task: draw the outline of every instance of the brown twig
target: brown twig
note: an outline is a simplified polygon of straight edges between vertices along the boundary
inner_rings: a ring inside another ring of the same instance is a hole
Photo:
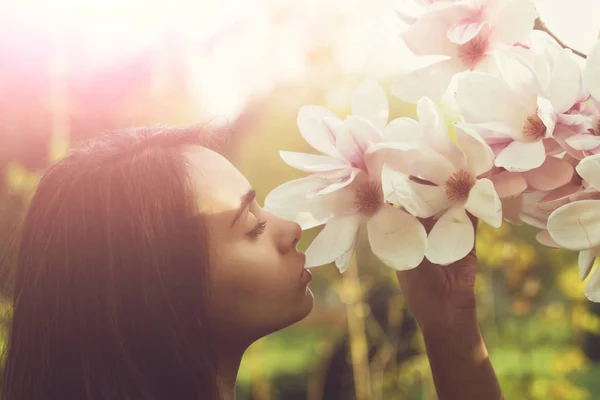
[[[535,21],[534,25],[534,29],[539,30],[545,32],[551,36],[562,48],[569,49],[575,54],[585,59],[587,58],[587,55],[567,45],[562,41],[553,33],[549,30],[545,23],[538,17]]]

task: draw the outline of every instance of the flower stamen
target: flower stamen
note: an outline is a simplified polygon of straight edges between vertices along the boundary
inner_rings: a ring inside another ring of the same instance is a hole
[[[468,42],[461,46],[459,50],[458,57],[462,63],[470,69],[476,66],[483,57],[487,49],[488,43],[487,39],[483,35],[479,35]]]
[[[528,141],[536,141],[544,138],[546,134],[547,129],[540,117],[536,114],[528,116],[526,121],[523,127],[523,134],[524,138]]]
[[[355,190],[355,196],[354,203],[359,212],[360,212],[367,216],[372,216],[378,211],[383,203],[383,195],[382,186],[380,181],[368,181],[358,186]]]
[[[467,199],[468,196],[471,189],[474,185],[475,181],[469,172],[461,169],[454,173],[450,177],[445,184],[445,190],[447,198],[452,201]]]

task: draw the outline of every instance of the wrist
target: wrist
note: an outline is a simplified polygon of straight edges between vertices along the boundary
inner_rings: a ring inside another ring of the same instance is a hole
[[[476,308],[457,308],[448,306],[428,313],[423,314],[415,317],[423,333],[424,337],[429,337],[455,335],[470,337],[479,337],[480,333],[477,321]]]

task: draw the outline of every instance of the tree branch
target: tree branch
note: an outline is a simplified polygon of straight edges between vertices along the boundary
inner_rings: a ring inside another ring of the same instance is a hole
[[[583,53],[568,46],[562,41],[553,33],[551,32],[542,20],[538,17],[535,21],[534,25],[534,29],[539,30],[545,32],[551,36],[562,48],[569,49],[575,54],[585,59],[587,58],[587,55]]]

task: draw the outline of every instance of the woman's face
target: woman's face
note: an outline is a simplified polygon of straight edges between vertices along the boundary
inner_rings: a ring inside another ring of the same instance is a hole
[[[305,255],[295,249],[302,233],[298,224],[280,219],[259,207],[254,197],[252,188],[243,175],[224,157],[206,148],[194,147],[185,153],[198,200],[199,212],[205,216],[209,230],[209,247],[211,287],[210,308],[214,322],[215,333],[231,340],[251,341],[301,320],[310,312],[313,306],[313,295],[307,286],[311,275],[304,269]]]

